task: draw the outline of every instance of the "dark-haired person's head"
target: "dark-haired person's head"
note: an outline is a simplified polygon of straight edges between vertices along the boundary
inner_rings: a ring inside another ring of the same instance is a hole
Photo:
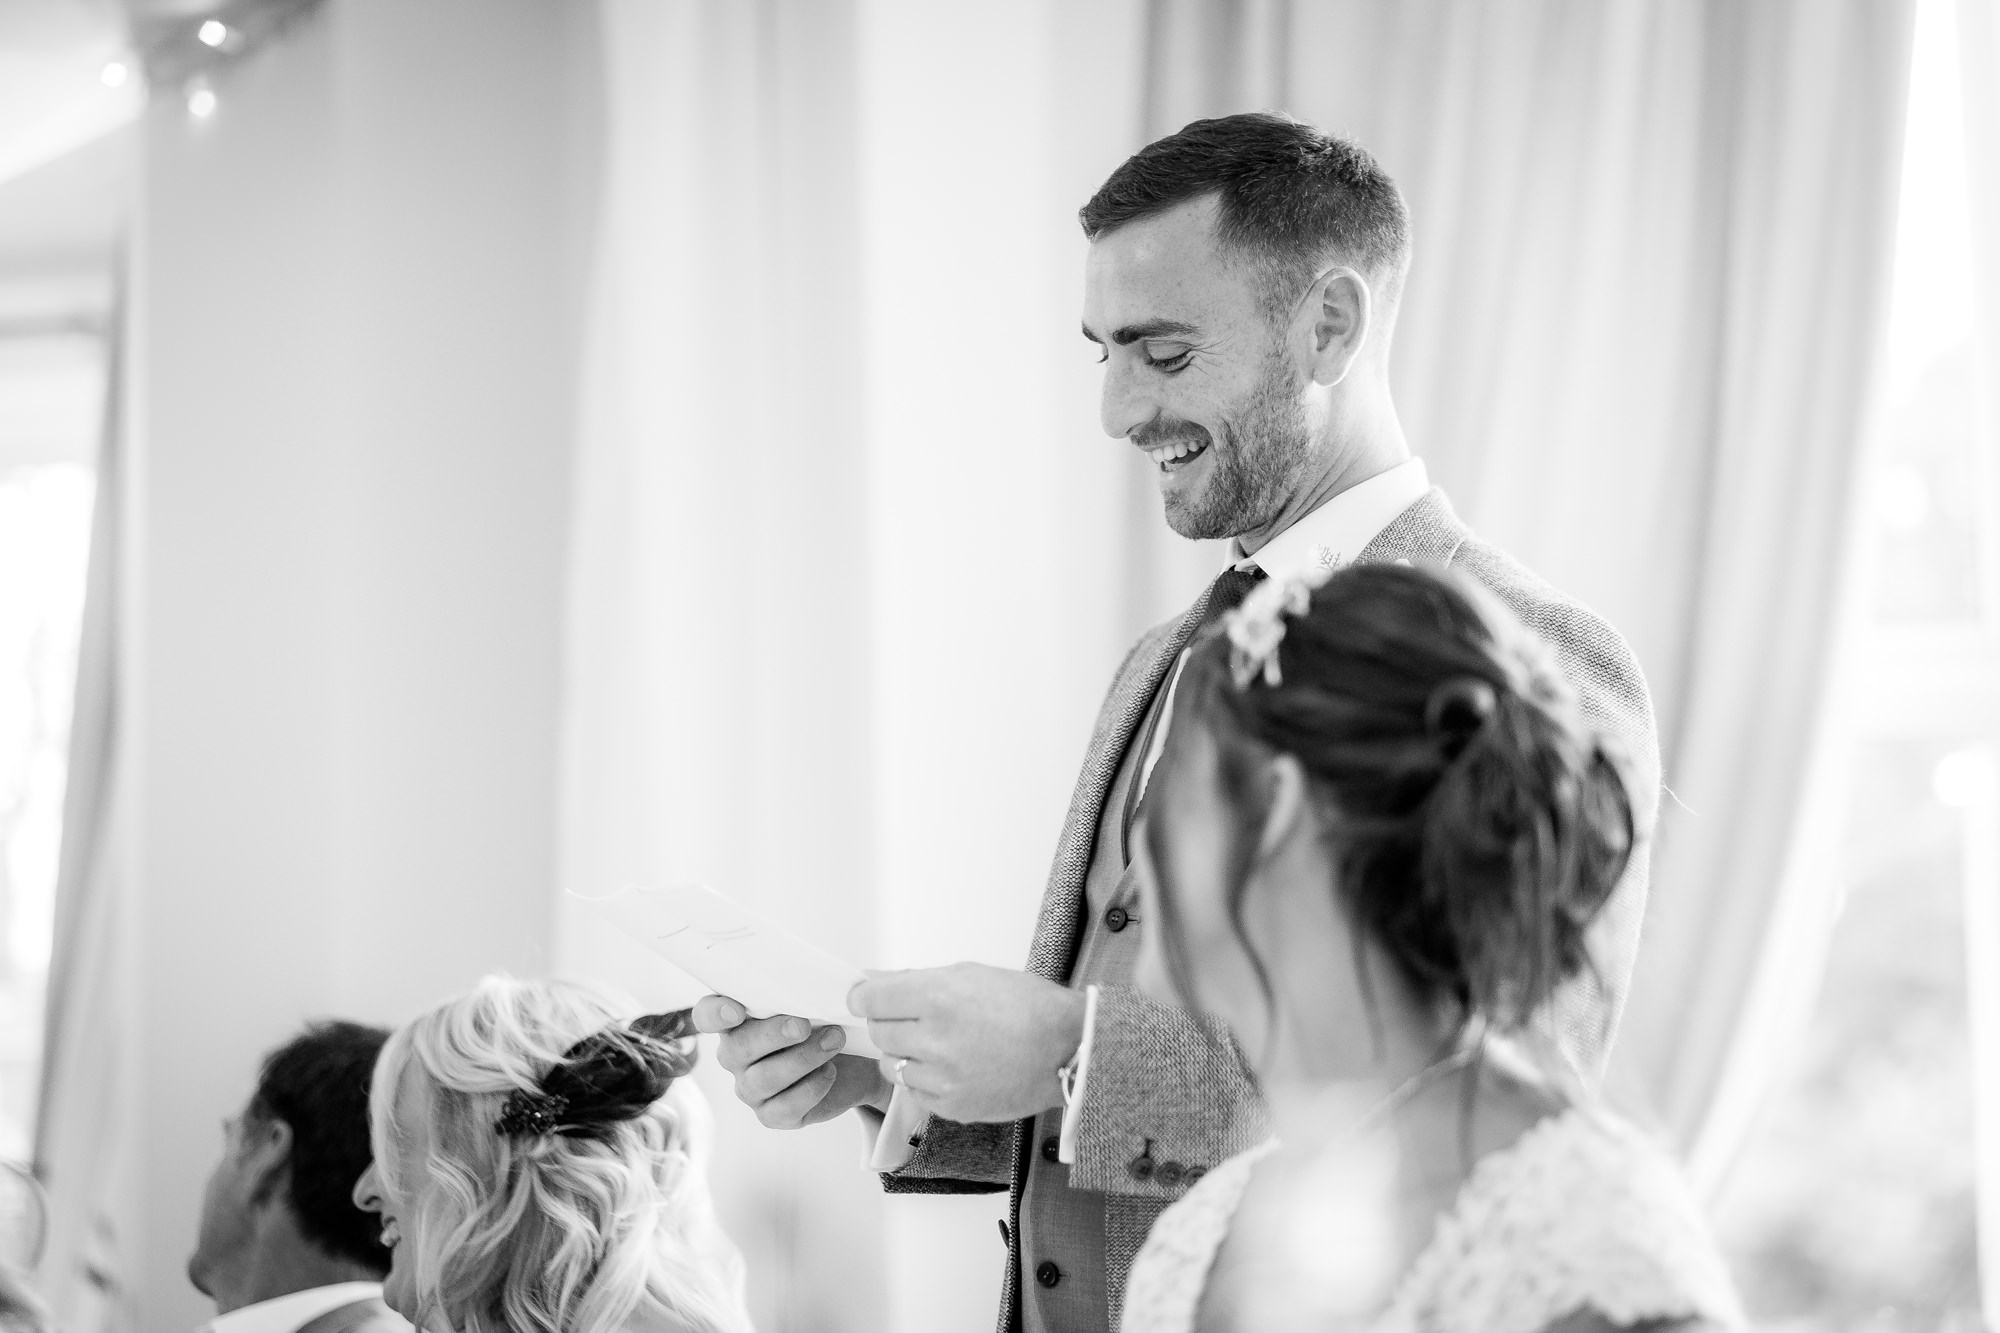
[[[5,1263],[0,1261],[0,1333],[48,1333],[52,1326],[46,1307],[21,1276]]]
[[[1157,469],[1167,519],[1175,531],[1192,538],[1240,537],[1249,550],[1340,489],[1400,460],[1402,445],[1387,384],[1387,351],[1409,258],[1408,216],[1394,183],[1363,149],[1283,115],[1251,113],[1197,122],[1140,150],[1115,170],[1079,213],[1089,240],[1083,330],[1101,348],[1106,368],[1101,409],[1105,431],[1140,446]]]
[[[1145,933],[1139,979],[1147,993],[1209,1011],[1229,1025],[1257,1061],[1271,1058],[1273,1015],[1312,1013],[1340,1050],[1319,1052],[1347,1077],[1363,1077],[1378,1058],[1379,1004],[1397,1001],[1447,1034],[1476,1019],[1499,1033],[1520,1031],[1560,985],[1588,974],[1587,930],[1621,874],[1633,842],[1633,819],[1617,762],[1554,667],[1552,653],[1484,588],[1459,573],[1390,564],[1349,565],[1311,593],[1292,585],[1292,614],[1271,609],[1288,591],[1270,583],[1191,650],[1178,689],[1169,752],[1148,795],[1143,844],[1152,928]]]
[[[389,1033],[384,1029],[341,1021],[319,1022],[265,1058],[255,1089],[239,1113],[225,1122],[223,1152],[205,1188],[196,1250],[188,1262],[189,1279],[224,1312],[310,1288],[351,1281],[380,1281],[391,1266],[376,1220],[353,1205],[352,1189],[371,1161],[368,1103],[372,1070]]]

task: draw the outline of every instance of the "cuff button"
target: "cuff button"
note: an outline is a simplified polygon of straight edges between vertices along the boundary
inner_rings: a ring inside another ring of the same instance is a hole
[[[1177,1161],[1169,1161],[1159,1165],[1154,1175],[1154,1182],[1165,1188],[1174,1188],[1182,1183],[1186,1169]]]

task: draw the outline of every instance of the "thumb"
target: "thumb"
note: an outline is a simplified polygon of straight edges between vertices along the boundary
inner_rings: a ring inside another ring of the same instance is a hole
[[[731,1031],[747,1019],[747,1012],[741,1004],[727,997],[715,995],[702,997],[692,1008],[691,1017],[697,1029],[705,1033],[717,1033]]]

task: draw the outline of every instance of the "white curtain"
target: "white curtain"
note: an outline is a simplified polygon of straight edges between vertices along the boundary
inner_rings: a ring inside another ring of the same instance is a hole
[[[1831,912],[1813,820],[1831,806],[1813,791],[1846,577],[1852,495],[1887,287],[1912,12],[1908,0],[1673,0],[1617,5],[1551,0],[1465,5],[1442,0],[1156,0],[1154,130],[1199,115],[1276,105],[1368,146],[1403,187],[1414,217],[1415,252],[1392,365],[1410,441],[1476,528],[1606,615],[1635,645],[1656,694],[1668,787],[1646,933],[1612,1085],[1649,1106],[1712,1183],[1756,1102],[1772,1044],[1793,1030],[1811,996]],[[1285,58],[1212,38],[1219,14],[1284,43]]]
[[[601,8],[606,97],[605,190],[587,328],[570,594],[560,867],[563,888],[599,894],[629,882],[704,880],[759,902],[833,950],[860,957],[873,934],[870,706],[858,297],[853,7],[634,3]],[[725,1079],[703,1074],[722,1136],[715,1174],[726,1223],[752,1263],[759,1328],[861,1330],[883,1323],[879,1201],[848,1133],[770,1134],[739,1113]],[[686,1003],[698,994],[571,914],[559,919],[558,965],[662,1003]],[[841,1307],[813,1310],[852,1271]]]
[[[1129,636],[1117,607],[1124,554],[1117,485],[1137,464],[1097,429],[1095,367],[1077,327],[1083,245],[1073,215],[1098,180],[1137,143],[1138,4],[941,6],[922,0],[602,0],[608,151],[587,338],[566,658],[562,886],[600,893],[630,881],[703,879],[753,902],[861,966],[901,966],[975,958],[1018,967],[1093,711]],[[700,1075],[717,1112],[716,1186],[726,1225],[749,1252],[757,1326],[768,1331],[981,1328],[997,1309],[1002,1198],[883,1198],[850,1123],[782,1135],[760,1128],[712,1067]],[[561,968],[619,984],[652,1003],[685,1002],[700,990],[566,908],[555,953]]]
[[[1965,134],[1973,270],[1968,276],[1973,285],[1977,344],[1980,423],[1987,441],[2000,440],[2000,5],[1994,0],[1959,0],[1957,11]]]
[[[49,1238],[35,1278],[64,1333],[118,1333],[138,1327],[135,1182],[137,1019],[135,909],[127,860],[130,766],[119,727],[122,673],[117,630],[130,580],[121,576],[128,511],[127,314],[122,302],[114,315],[106,408],[98,457],[88,576],[69,749],[33,1168],[50,1195]]]

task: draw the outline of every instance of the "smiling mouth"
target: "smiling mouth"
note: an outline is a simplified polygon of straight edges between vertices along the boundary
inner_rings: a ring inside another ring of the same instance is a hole
[[[1210,446],[1207,441],[1178,440],[1161,446],[1144,450],[1148,457],[1164,472],[1170,472],[1205,453]]]
[[[379,1240],[384,1247],[394,1249],[400,1239],[400,1232],[395,1222],[388,1222],[382,1229]]]

